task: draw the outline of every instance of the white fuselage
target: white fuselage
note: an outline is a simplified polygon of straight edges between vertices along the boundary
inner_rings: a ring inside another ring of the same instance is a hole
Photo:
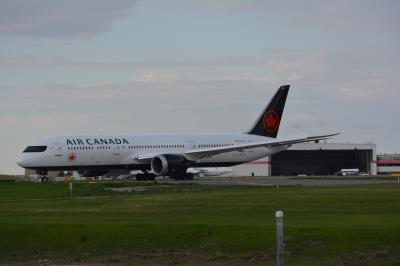
[[[163,135],[95,135],[61,136],[48,138],[33,144],[32,146],[39,147],[45,146],[47,148],[42,152],[24,152],[17,163],[24,168],[53,170],[68,170],[108,168],[144,169],[148,168],[149,163],[137,158],[146,156],[150,157],[159,154],[183,154],[187,151],[197,149],[219,147],[226,147],[232,145],[247,144],[270,140],[269,138],[261,136],[246,134],[167,134]],[[191,163],[191,166],[227,166],[239,164],[255,160],[276,153],[286,148],[282,146],[272,148],[264,147],[248,148],[237,151],[232,151],[209,156],[198,160]]]

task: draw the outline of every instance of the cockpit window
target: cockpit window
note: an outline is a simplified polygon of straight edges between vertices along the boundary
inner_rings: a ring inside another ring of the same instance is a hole
[[[23,151],[24,153],[31,152],[44,152],[47,148],[47,146],[29,146]]]

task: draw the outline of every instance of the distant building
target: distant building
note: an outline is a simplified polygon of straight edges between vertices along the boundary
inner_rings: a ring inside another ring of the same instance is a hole
[[[325,143],[303,143],[293,145],[287,150],[265,158],[233,167],[233,175],[238,176],[274,176],[289,175],[293,176],[302,175],[332,175],[341,169],[349,169],[358,168],[361,173],[365,173],[373,175],[377,174],[376,144],[347,144]]]
[[[254,161],[235,166],[232,167],[232,172],[233,176],[270,176],[271,166],[270,159],[269,157],[265,157]]]
[[[272,156],[271,165],[271,173],[273,176],[286,175],[332,175],[341,169],[351,169],[358,168],[361,173],[365,173],[373,175],[377,175],[376,144],[347,144],[325,143],[303,143],[294,145],[287,150]]]
[[[378,170],[377,171],[379,175],[385,175],[400,176],[400,154],[380,154],[382,155],[377,155],[377,166]]]

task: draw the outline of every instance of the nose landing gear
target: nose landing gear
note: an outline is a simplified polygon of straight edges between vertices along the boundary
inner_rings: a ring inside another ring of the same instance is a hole
[[[41,176],[40,181],[41,179],[41,183],[46,183],[50,180],[49,179],[47,175],[48,174],[47,171],[37,171],[37,174]]]

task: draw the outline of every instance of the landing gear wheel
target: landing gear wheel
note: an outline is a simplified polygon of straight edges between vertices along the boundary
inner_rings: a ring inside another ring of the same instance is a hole
[[[192,173],[188,173],[185,175],[185,179],[188,180],[193,180],[194,179],[194,175]]]
[[[47,176],[42,176],[41,179],[41,183],[47,183],[49,180]]]
[[[139,181],[154,181],[156,176],[156,175],[152,173],[144,172],[145,173],[140,173],[136,175],[136,180]]]

